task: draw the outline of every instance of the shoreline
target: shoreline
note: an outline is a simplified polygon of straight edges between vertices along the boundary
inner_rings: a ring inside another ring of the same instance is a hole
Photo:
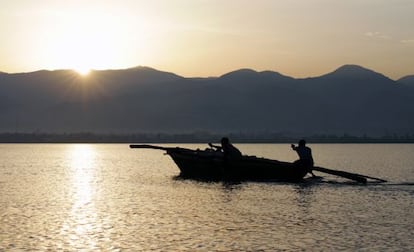
[[[405,143],[410,144],[414,143],[414,135],[398,136],[394,135],[389,137],[389,135],[376,137],[362,136],[356,136],[345,134],[340,136],[334,135],[314,135],[290,136],[267,134],[260,135],[236,133],[222,134],[215,133],[195,134],[194,133],[182,134],[152,133],[122,134],[104,134],[96,133],[83,132],[79,133],[0,133],[0,143],[199,143],[218,142],[224,136],[229,137],[233,143],[255,143],[262,144],[295,143],[300,139],[305,139],[309,143],[327,143],[331,144],[352,143],[382,144]]]

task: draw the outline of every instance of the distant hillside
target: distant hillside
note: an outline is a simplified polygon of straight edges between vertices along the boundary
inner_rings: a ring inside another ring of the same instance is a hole
[[[377,80],[381,79],[386,80],[390,80],[389,78],[381,74],[365,68],[357,65],[345,65],[340,67],[331,73],[322,76],[322,78],[327,79],[332,78],[330,79],[353,80]]]
[[[70,70],[44,71],[16,74],[0,74],[0,132],[52,132],[56,133],[71,132],[120,133],[147,132],[185,132],[200,131],[223,132],[279,132],[283,134],[364,134],[373,135],[396,134],[414,134],[414,89],[409,85],[411,78],[394,81],[377,72],[355,65],[345,65],[330,73],[315,78],[297,79],[270,71],[258,72],[248,69],[237,70],[215,78],[185,78],[172,73],[164,72],[146,67],[140,67],[122,70],[93,71],[85,78]]]
[[[410,76],[406,76],[398,80],[399,83],[404,83],[402,84],[410,85],[414,87],[414,75],[408,75]]]

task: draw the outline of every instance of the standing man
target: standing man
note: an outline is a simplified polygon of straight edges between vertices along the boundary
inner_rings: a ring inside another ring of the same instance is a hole
[[[291,146],[292,149],[296,151],[300,159],[294,162],[296,163],[307,168],[310,174],[311,172],[312,176],[315,176],[312,171],[312,167],[314,166],[314,162],[313,160],[311,148],[307,147],[306,145],[306,141],[302,139],[302,140],[299,141],[298,146],[295,146],[293,143]]]

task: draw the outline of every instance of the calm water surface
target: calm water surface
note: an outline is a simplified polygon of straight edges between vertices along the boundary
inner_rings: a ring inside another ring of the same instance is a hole
[[[301,184],[248,182],[239,184],[209,183],[177,179],[178,169],[168,156],[157,150],[129,149],[127,144],[2,144],[0,148],[0,251],[96,251],[236,251],[325,250],[414,251],[414,145],[406,144],[371,145],[367,144],[354,145],[316,144],[311,145],[317,165],[384,178],[390,181],[384,184],[358,185],[349,181],[320,173],[324,178],[319,181],[309,181]],[[287,144],[238,144],[244,153],[292,162],[296,157]],[[206,145],[178,145],[193,148]]]

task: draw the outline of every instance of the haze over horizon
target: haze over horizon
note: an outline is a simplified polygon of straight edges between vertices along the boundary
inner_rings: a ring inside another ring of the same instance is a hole
[[[0,48],[0,71],[9,73],[30,72],[39,70],[74,69],[79,72],[87,73],[91,69],[125,69],[140,65],[175,73],[185,77],[199,77],[218,76],[237,69],[250,68],[258,71],[271,70],[297,78],[314,77],[330,72],[345,64],[360,65],[381,73],[394,80],[414,73],[414,19],[414,1],[400,0],[371,0],[329,1],[325,0],[293,1],[199,1],[178,0],[172,1],[87,1],[58,2],[50,0],[34,1],[14,0],[3,2],[0,12],[0,34],[2,41]]]

